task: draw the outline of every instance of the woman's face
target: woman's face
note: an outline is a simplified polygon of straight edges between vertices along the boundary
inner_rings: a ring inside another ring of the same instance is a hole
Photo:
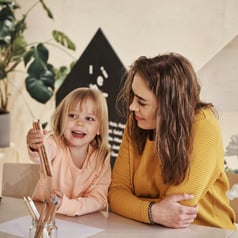
[[[138,127],[142,129],[148,130],[155,129],[156,127],[156,114],[158,106],[157,98],[156,97],[146,84],[144,79],[138,74],[135,74],[132,84],[132,90],[134,94],[133,100],[129,107],[130,111],[134,112],[135,118],[137,122]]]

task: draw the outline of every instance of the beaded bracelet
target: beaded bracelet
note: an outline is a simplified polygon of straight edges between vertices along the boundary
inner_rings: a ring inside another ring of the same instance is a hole
[[[155,202],[150,202],[148,208],[148,216],[150,224],[154,224],[152,216],[152,206],[154,203]]]

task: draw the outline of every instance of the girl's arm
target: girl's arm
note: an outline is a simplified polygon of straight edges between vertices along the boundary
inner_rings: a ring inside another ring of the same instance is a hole
[[[98,211],[106,207],[108,200],[107,201],[108,190],[111,180],[111,171],[110,160],[110,156],[109,154],[105,161],[103,166],[91,185],[90,186],[84,193],[83,196],[71,199],[64,195],[63,196],[61,202],[61,206],[58,208],[57,213],[63,214],[69,216],[82,215]]]
[[[42,132],[39,130],[38,130],[31,128],[28,132],[26,137],[27,141],[27,144],[28,152],[30,160],[31,160],[36,163],[40,163],[40,157],[38,151],[38,150],[43,144],[43,140],[44,136]]]
[[[52,136],[46,136],[48,133],[45,129],[42,134],[42,131],[38,130],[37,130],[32,128],[32,129],[29,130],[27,134],[27,145],[28,153],[30,160],[36,163],[40,163],[40,156],[38,152],[39,148],[44,145],[45,145],[48,157],[51,160],[54,156],[56,152],[56,145],[54,141]]]

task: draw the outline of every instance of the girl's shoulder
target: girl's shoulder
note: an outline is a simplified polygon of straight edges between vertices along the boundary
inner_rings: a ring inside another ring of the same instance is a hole
[[[60,142],[57,138],[53,133],[50,133],[46,135],[44,139],[45,145],[46,145],[48,150],[53,151],[57,151],[55,150],[60,151],[62,149],[63,149],[64,146],[60,144]]]
[[[55,136],[54,137],[53,133],[49,132],[49,133],[45,135],[44,140],[48,142],[47,143],[57,144]]]

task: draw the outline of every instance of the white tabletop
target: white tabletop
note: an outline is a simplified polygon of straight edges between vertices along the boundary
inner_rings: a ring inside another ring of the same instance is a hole
[[[89,237],[102,238],[134,238],[132,237],[141,238],[152,238],[154,237],[159,238],[169,238],[173,237],[180,238],[232,238],[238,238],[238,232],[223,229],[208,227],[195,225],[191,225],[189,228],[177,229],[166,228],[158,225],[151,225],[138,222],[119,216],[113,213],[99,212],[77,217],[69,217],[58,214],[56,218],[92,227],[103,229],[104,230]],[[7,221],[24,216],[29,215],[29,214],[25,205],[23,199],[19,199],[7,197],[3,197],[2,201],[0,203],[0,223],[3,223]],[[9,235],[5,233],[0,232],[0,237],[9,238],[15,238],[18,236]]]

